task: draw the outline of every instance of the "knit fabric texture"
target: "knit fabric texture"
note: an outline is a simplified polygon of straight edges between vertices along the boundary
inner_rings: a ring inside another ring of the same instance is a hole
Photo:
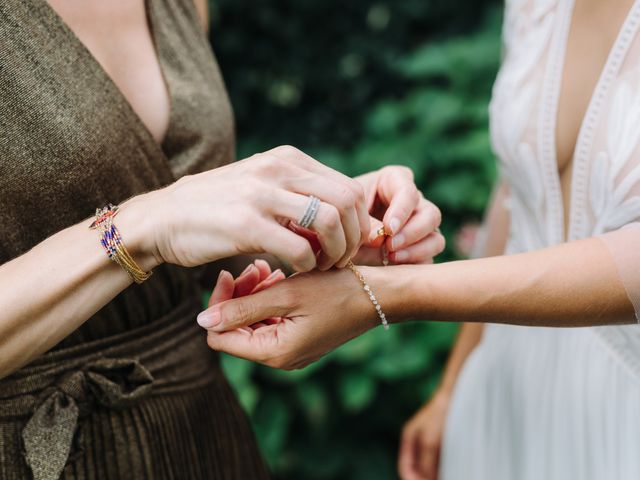
[[[143,284],[130,286],[48,353],[0,382],[0,479],[110,478],[264,479],[268,477],[250,426],[194,320],[201,306],[195,271],[164,264]],[[149,24],[171,101],[169,128],[162,144],[157,142],[103,68],[45,0],[6,0],[0,3],[0,226],[0,265],[22,254],[52,234],[89,218],[96,209],[166,185],[183,175],[196,173],[231,162],[235,155],[233,119],[224,84],[192,0],[146,0]]]

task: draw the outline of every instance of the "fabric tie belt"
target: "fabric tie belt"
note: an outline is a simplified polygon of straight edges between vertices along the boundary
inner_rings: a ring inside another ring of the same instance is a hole
[[[92,362],[81,370],[67,373],[56,385],[45,390],[42,399],[22,432],[26,458],[36,480],[59,477],[65,465],[71,449],[79,417],[88,412],[94,400],[103,406],[113,408],[126,407],[150,393],[153,381],[152,374],[135,359],[113,359],[103,358]]]
[[[22,433],[25,460],[31,469],[35,480],[51,480],[59,478],[72,452],[77,429],[82,418],[98,407],[113,409],[126,408],[151,395],[174,393],[203,386],[213,381],[217,363],[215,355],[209,350],[194,320],[199,309],[198,304],[191,301],[183,304],[161,320],[122,335],[45,355],[0,383],[0,418],[27,417]]]

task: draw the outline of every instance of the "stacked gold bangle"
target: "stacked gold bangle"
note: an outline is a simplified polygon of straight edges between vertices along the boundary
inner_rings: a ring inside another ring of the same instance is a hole
[[[146,272],[138,266],[138,265],[125,247],[120,233],[114,224],[113,219],[118,212],[118,207],[110,204],[103,208],[96,210],[95,221],[91,224],[90,229],[98,229],[100,233],[100,241],[110,259],[122,267],[134,282],[140,284],[147,280],[152,274],[152,272]]]

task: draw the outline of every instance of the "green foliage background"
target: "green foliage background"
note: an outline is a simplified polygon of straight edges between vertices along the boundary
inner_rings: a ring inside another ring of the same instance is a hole
[[[217,0],[211,4],[213,18],[211,40],[223,71],[236,113],[240,158],[279,144],[293,144],[333,167],[353,176],[391,163],[412,166],[419,186],[444,212],[443,232],[450,240],[463,222],[480,219],[496,172],[489,144],[487,109],[492,84],[499,64],[501,11],[495,0],[460,1],[456,0],[337,1],[333,0]],[[293,372],[276,371],[230,357],[223,357],[223,365],[250,416],[275,479],[375,480],[396,478],[395,465],[399,433],[402,425],[433,391],[457,327],[453,324],[420,322],[371,331],[306,369]],[[441,260],[455,259],[451,241]]]

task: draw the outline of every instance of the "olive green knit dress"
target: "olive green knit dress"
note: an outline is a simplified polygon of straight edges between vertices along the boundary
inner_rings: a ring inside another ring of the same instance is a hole
[[[0,381],[0,479],[170,479],[263,479],[268,477],[248,422],[219,368],[216,355],[207,348],[203,333],[194,322],[201,305],[195,271],[163,264],[146,283],[129,287],[56,347],[21,370]],[[171,98],[170,126],[163,144],[158,144],[104,70],[45,0],[0,0],[0,264],[15,258],[54,233],[91,216],[94,209],[168,184],[183,175],[217,167],[234,160],[234,139],[232,115],[223,82],[191,0],[147,0],[147,12],[159,59]]]

